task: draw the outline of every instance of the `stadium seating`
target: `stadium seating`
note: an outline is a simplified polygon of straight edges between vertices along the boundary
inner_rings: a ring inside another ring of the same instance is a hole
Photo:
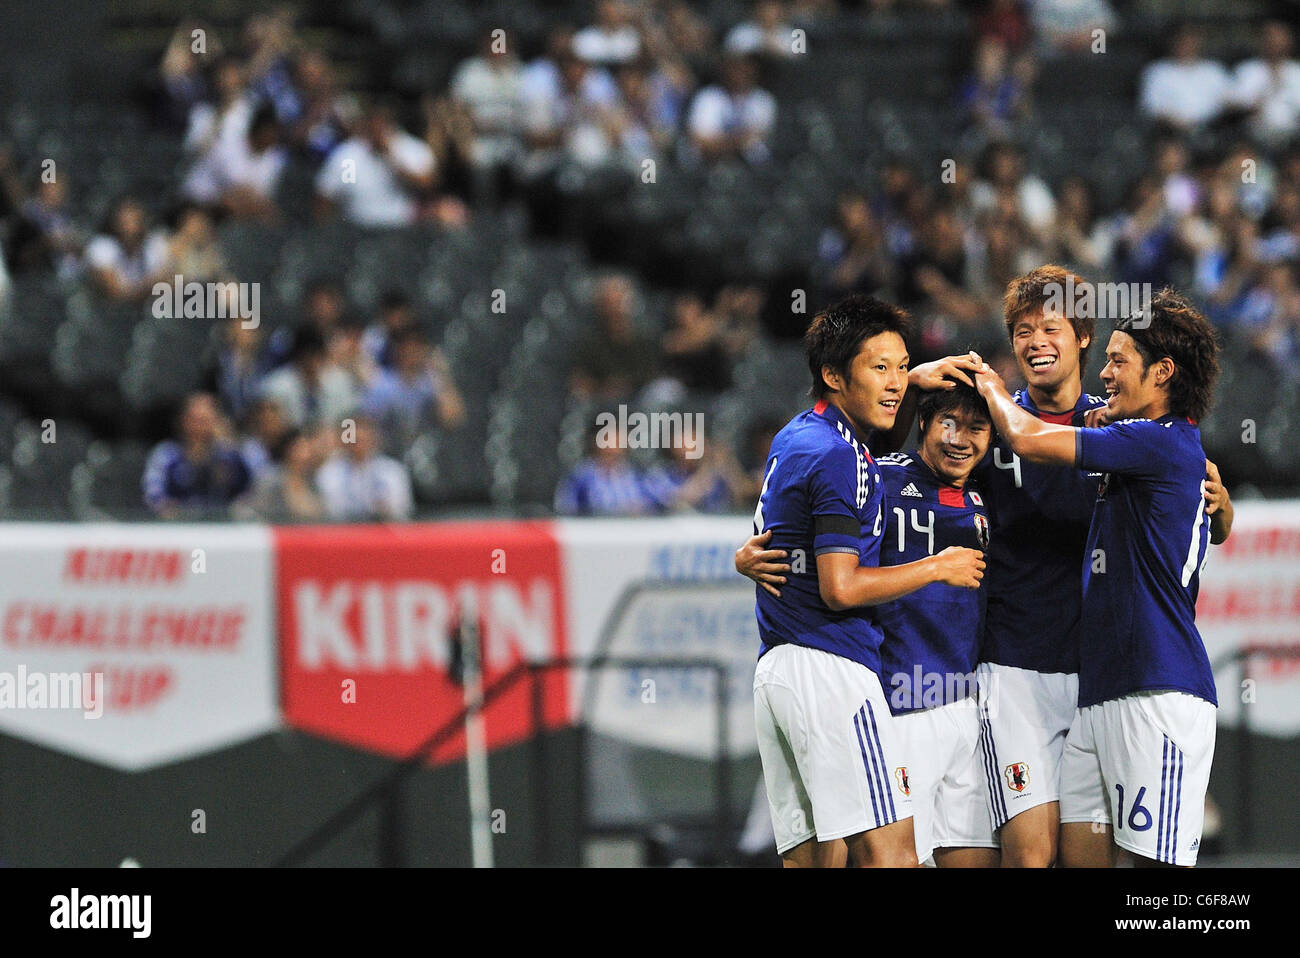
[[[956,137],[950,91],[966,65],[968,21],[962,12],[902,9],[872,20],[845,13],[809,26],[811,56],[765,69],[764,82],[781,103],[771,164],[760,169],[725,163],[702,169],[665,158],[650,185],[623,170],[565,167],[553,180],[563,204],[559,235],[541,235],[525,202],[475,210],[471,228],[449,231],[426,225],[382,233],[311,221],[312,169],[295,157],[279,192],[285,215],[280,224],[228,221],[218,231],[226,259],[235,276],[261,285],[262,317],[268,331],[297,322],[303,289],[316,276],[338,277],[358,315],[369,320],[382,293],[397,288],[411,296],[421,321],[443,347],[472,414],[466,429],[425,434],[404,453],[423,506],[488,502],[502,508],[544,508],[563,468],[581,454],[586,409],[569,402],[565,386],[574,347],[590,321],[588,307],[597,271],[614,264],[638,274],[645,328],[662,330],[674,288],[742,281],[787,290],[789,276],[808,276],[820,233],[833,219],[838,190],[869,182],[886,154],[903,153],[927,170],[952,153]],[[165,434],[175,402],[196,387],[216,333],[212,323],[157,321],[142,307],[111,306],[72,282],[21,275],[0,303],[0,455],[7,484],[4,509],[117,515],[138,505],[138,468],[144,448]],[[1133,100],[1140,71],[1181,5],[1148,4],[1125,19],[1126,43],[1113,43],[1105,57],[1072,61],[1069,71],[1045,67],[1035,85],[1036,121],[1022,133],[1031,167],[1052,184],[1069,172],[1088,175],[1102,207],[1115,204],[1147,148],[1144,124],[1114,105]],[[335,14],[314,13],[311,25],[348,70],[384,69],[378,77],[410,95],[440,87],[485,30],[506,23],[524,51],[540,50],[549,23],[586,19],[589,5],[568,0],[525,9],[513,3],[381,2],[344,4]],[[86,222],[98,225],[115,195],[130,189],[160,215],[174,196],[184,164],[176,131],[155,129],[135,106],[91,98],[49,107],[33,101],[6,106],[0,131],[20,155],[53,157],[71,175],[73,204]],[[1258,482],[1294,485],[1300,454],[1288,438],[1300,420],[1300,393],[1294,383],[1279,383],[1229,335],[1218,408],[1203,425],[1207,451]],[[786,416],[803,402],[805,371],[797,347],[762,341],[738,362],[734,388],[708,406],[716,435],[734,444],[757,415]],[[156,55],[176,13],[165,5],[136,0],[115,10],[109,24],[140,57]],[[1217,26],[1212,45],[1241,48],[1259,4],[1206,0],[1193,13]],[[88,426],[93,445],[33,445],[27,426],[50,415],[72,436]],[[699,8],[718,32],[744,18],[750,6],[737,0],[714,0]],[[1275,416],[1260,425],[1258,443],[1241,451],[1241,421],[1276,389]],[[234,2],[208,13],[221,25],[236,24],[256,5]],[[119,86],[139,71],[139,59],[127,56]],[[492,312],[494,290],[505,291],[505,313]]]

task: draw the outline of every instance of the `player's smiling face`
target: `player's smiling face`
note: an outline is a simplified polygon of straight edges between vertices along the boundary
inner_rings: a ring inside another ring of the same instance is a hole
[[[1088,339],[1078,340],[1070,322],[1057,311],[1031,309],[1019,318],[1012,327],[1012,346],[1022,375],[1028,385],[1050,392],[1072,377],[1080,376],[1080,353],[1088,344]]]
[[[943,481],[956,486],[962,485],[975,467],[987,453],[991,439],[991,425],[987,417],[960,409],[954,409],[938,413],[928,422],[922,435],[920,451],[923,460]]]
[[[871,430],[889,430],[894,426],[898,409],[907,387],[909,360],[905,342],[897,332],[883,332],[864,341],[850,365],[848,378],[839,375],[828,367],[823,367],[823,378],[834,391],[828,397],[849,419],[862,438]]]
[[[1099,374],[1107,395],[1108,418],[1112,421],[1133,418],[1157,418],[1165,411],[1164,393],[1158,382],[1168,376],[1161,373],[1161,363],[1153,363],[1144,370],[1142,357],[1132,337],[1124,332],[1116,331],[1111,334],[1106,353],[1107,362]]]

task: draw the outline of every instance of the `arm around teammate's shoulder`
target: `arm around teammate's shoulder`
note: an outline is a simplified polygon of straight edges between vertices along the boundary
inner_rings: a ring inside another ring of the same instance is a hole
[[[1204,495],[1207,501],[1206,510],[1211,519],[1210,532],[1210,543],[1217,545],[1225,541],[1230,535],[1234,513],[1233,505],[1228,492],[1223,482],[1216,464],[1206,459],[1206,479],[1204,485]]]
[[[818,555],[816,560],[820,596],[828,607],[836,611],[879,604],[895,600],[936,582],[967,588],[979,588],[985,566],[983,554],[977,550],[954,546],[921,560],[900,565],[876,567],[859,565],[857,554],[841,552],[828,552]]]
[[[976,376],[977,388],[988,404],[995,428],[1016,454],[1029,461],[1046,464],[1072,466],[1076,464],[1078,429],[1069,426],[1046,423],[1018,406],[995,371],[988,367]]]

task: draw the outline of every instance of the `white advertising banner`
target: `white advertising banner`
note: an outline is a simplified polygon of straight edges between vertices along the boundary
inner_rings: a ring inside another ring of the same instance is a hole
[[[70,525],[9,524],[0,536],[0,732],[124,770],[140,770],[235,743],[278,726],[278,702],[272,610],[272,558],[270,530],[259,526],[86,524]]]
[[[1236,664],[1216,670],[1221,724],[1236,725],[1243,709],[1249,709],[1249,722],[1254,731],[1286,736],[1300,735],[1300,658],[1282,656],[1268,650],[1285,647],[1300,651],[1300,501],[1270,501],[1237,503],[1232,534],[1224,544],[1210,547],[1197,604],[1197,624],[1214,665],[1238,649],[1257,646],[1261,653],[1251,657],[1249,674],[1244,685]]]
[[[573,655],[665,659],[712,659],[728,665],[728,744],[733,757],[755,752],[752,685],[759,644],[754,611],[754,586],[734,573],[733,552],[751,531],[748,516],[623,520],[561,520],[555,525],[564,560],[570,645]],[[716,674],[708,670],[649,667],[641,669],[604,668],[585,677],[574,674],[574,714],[584,712],[592,730],[638,745],[703,758],[714,756],[717,742]]]

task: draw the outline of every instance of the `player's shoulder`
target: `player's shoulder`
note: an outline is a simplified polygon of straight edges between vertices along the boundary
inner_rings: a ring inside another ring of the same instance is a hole
[[[881,476],[889,495],[894,498],[911,499],[921,499],[932,498],[937,487],[932,473],[915,454],[900,451],[880,458],[877,462],[881,467]]]
[[[1120,420],[1110,423],[1098,430],[1083,430],[1081,435],[1085,443],[1093,439],[1093,433],[1097,434],[1105,441],[1125,442],[1134,451],[1141,449],[1142,455],[1151,460],[1169,464],[1179,460],[1204,458],[1200,448],[1199,433],[1184,419],[1164,418],[1155,420],[1139,417]]]
[[[1086,410],[1090,410],[1103,407],[1108,403],[1105,397],[1104,397],[1084,393],[1082,397],[1082,401],[1081,405],[1085,406]]]
[[[1101,428],[1115,432],[1146,432],[1166,427],[1169,423],[1163,423],[1143,417],[1136,417],[1110,422]]]
[[[891,472],[901,471],[914,464],[914,458],[906,452],[898,451],[877,457],[875,461],[884,470]]]
[[[860,444],[851,435],[846,435],[836,428],[838,424],[818,415],[810,409],[795,416],[774,438],[770,454],[793,465],[798,464],[797,472],[805,473],[815,468],[855,468],[860,455]]]

